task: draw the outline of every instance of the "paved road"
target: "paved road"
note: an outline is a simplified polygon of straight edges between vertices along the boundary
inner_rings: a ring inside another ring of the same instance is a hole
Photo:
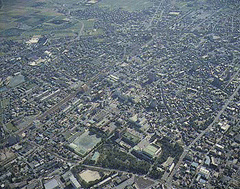
[[[129,174],[129,173],[129,172],[117,170],[117,169],[104,168],[95,166],[87,165],[83,164],[83,166],[85,166],[87,168],[94,169],[92,170],[105,171],[114,171],[120,173]],[[134,173],[130,173],[131,174],[132,174],[132,177],[131,178],[137,177],[136,176],[140,177],[144,177],[144,178],[149,180],[153,182],[155,186],[156,185],[160,183],[155,181],[157,180],[154,180],[150,178],[143,175],[134,174]],[[129,184],[126,184],[129,182],[129,183],[133,181],[131,179],[129,180],[129,178],[125,184],[124,184],[125,186]],[[116,187],[114,188],[122,188],[120,185]]]
[[[65,98],[43,113],[38,115],[34,118],[31,120],[29,120],[26,126],[26,127],[23,128],[17,131],[17,135],[18,134],[20,135],[31,127],[33,122],[37,120],[41,120],[45,118],[47,116],[52,114],[53,113],[64,104],[74,97],[77,93],[81,91],[81,90],[80,86],[77,90],[70,94]],[[86,85],[88,85],[94,81],[94,80],[98,78],[100,74],[106,73],[106,70],[103,70],[100,72],[87,82]]]
[[[220,117],[225,110],[233,99],[237,94],[240,89],[240,84],[233,93],[225,103],[221,110],[220,110],[211,124],[201,133],[195,138],[189,146],[184,149],[184,151],[180,157],[178,162],[174,168],[174,169],[169,176],[166,181],[166,184],[169,186],[171,186],[172,178],[173,176],[177,171],[182,162],[182,161],[190,149],[204,134],[212,128],[214,124],[218,121]]]
[[[146,28],[147,31],[152,25],[152,23],[160,8],[163,2],[163,0],[159,3],[159,6],[157,8],[155,13],[151,19],[147,27]]]
[[[203,22],[202,20],[199,24],[196,24],[198,25],[194,27],[193,26],[191,30],[192,32],[196,29],[198,28],[196,27],[198,27],[205,22],[210,18],[219,12],[223,10],[224,6],[223,8],[221,8],[210,15],[208,16],[204,19],[203,18]]]
[[[129,172],[125,171],[121,171],[116,169],[104,168],[96,166],[89,165],[83,164],[83,166],[86,166],[84,167],[89,168],[102,171],[113,171],[122,173],[129,174]],[[138,174],[137,176],[139,176]]]
[[[200,164],[195,172],[191,182],[189,186],[189,188],[191,188],[193,184],[196,179],[197,176],[200,171],[200,169],[203,165],[205,162],[206,161],[202,161],[201,164]],[[213,145],[212,146],[205,155],[206,156],[208,156],[211,151],[216,147],[216,143],[217,145],[222,139],[224,135],[223,133],[221,137],[222,138],[219,138],[217,142]],[[209,182],[208,183],[209,185]]]
[[[223,91],[228,87],[231,82],[235,79],[238,74],[240,70],[240,67],[237,71],[227,84],[224,88]]]
[[[82,26],[80,30],[76,39],[77,40],[79,40],[81,35],[82,35],[82,34],[84,27],[84,23],[81,21],[80,21],[82,25]]]

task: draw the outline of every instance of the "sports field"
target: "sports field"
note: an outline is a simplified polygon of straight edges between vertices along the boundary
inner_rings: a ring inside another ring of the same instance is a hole
[[[96,146],[101,140],[101,138],[97,138],[96,135],[90,135],[89,131],[87,131],[85,132],[74,140],[73,142],[69,144],[69,147],[73,149],[76,153],[82,156],[84,156]]]

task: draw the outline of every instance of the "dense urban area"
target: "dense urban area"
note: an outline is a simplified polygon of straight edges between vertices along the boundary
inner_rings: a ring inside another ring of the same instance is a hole
[[[0,188],[45,189],[97,188],[106,189],[209,188],[223,188],[234,189],[240,187],[240,42],[240,0],[59,0],[2,0],[0,4],[0,169]]]

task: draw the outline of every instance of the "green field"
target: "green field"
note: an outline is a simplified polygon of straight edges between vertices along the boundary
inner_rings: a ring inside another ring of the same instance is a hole
[[[77,35],[73,32],[69,31],[58,31],[54,32],[55,37],[73,37]]]
[[[123,0],[119,1],[113,0],[103,0],[97,4],[101,7],[108,7],[112,9],[118,8],[122,8],[128,11],[135,11],[142,10],[146,8],[150,7],[154,4],[149,0]]]
[[[11,122],[10,122],[6,124],[6,128],[11,131],[14,132],[18,130],[18,128],[14,126]]]
[[[10,102],[10,98],[6,98],[2,100],[1,103],[1,108],[4,109],[7,107],[8,107],[8,106]]]
[[[94,19],[90,19],[88,20],[84,20],[80,21],[84,24],[84,30],[89,30],[93,29],[94,24],[95,20]]]
[[[4,4],[4,9],[1,10],[0,15],[0,37],[4,37],[10,39],[16,40],[17,39],[28,39],[35,35],[41,35],[54,34],[54,37],[58,38],[67,36],[71,37],[75,37],[82,29],[81,35],[86,36],[96,36],[104,34],[102,30],[93,31],[95,21],[94,19],[84,20],[69,19],[67,16],[54,10],[53,9],[55,5],[61,3],[70,4],[76,4],[78,9],[83,9],[87,6],[81,6],[77,0],[64,1],[62,0],[45,1],[33,0],[34,1],[26,0],[15,0],[10,0]],[[136,5],[134,8],[139,7],[139,3],[135,0],[129,2],[125,1],[116,4],[116,7],[128,6],[132,3]],[[110,6],[115,5],[114,1],[106,1],[105,4],[110,2]],[[148,2],[148,0],[141,0],[141,2]],[[4,55],[4,53],[0,51],[0,56]]]
[[[52,19],[54,19],[58,17],[64,17],[65,19],[65,16],[61,14],[54,11],[53,10],[50,5],[48,6],[50,2],[40,2],[37,0],[32,1],[28,0],[19,0],[13,1],[15,0],[4,1],[4,8],[1,9],[0,14],[0,37],[8,37],[9,39],[16,36],[18,37],[20,36],[27,37],[38,34],[42,33],[35,30],[35,29],[40,26]]]
[[[99,29],[95,31],[88,31],[83,34],[85,36],[97,36],[105,34],[103,33],[105,32],[101,29]]]

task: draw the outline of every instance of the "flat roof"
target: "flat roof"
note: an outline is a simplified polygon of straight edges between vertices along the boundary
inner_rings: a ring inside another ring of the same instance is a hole
[[[127,139],[136,144],[139,142],[140,142],[140,138],[139,137],[132,134],[128,132],[126,132],[126,134],[125,132],[123,136]]]
[[[154,146],[150,144],[151,145],[148,145],[145,149],[144,147],[143,152],[151,157],[155,157],[154,156],[158,150],[159,149]]]
[[[53,179],[48,182],[44,184],[45,189],[53,189],[59,186],[59,184],[56,179]]]
[[[92,155],[92,160],[95,161],[97,161],[100,155],[100,153],[99,152],[95,152],[93,156]]]

